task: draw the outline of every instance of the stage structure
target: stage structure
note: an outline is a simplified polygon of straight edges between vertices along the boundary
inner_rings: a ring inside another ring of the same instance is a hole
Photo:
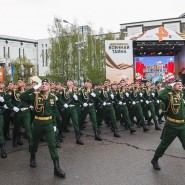
[[[107,76],[113,81],[118,81],[121,80],[118,77],[128,78],[132,80],[135,79],[139,81],[146,79],[150,80],[155,83],[157,81],[164,81],[168,82],[172,80],[177,76],[182,77],[182,73],[185,78],[185,35],[176,32],[172,30],[164,29],[161,25],[161,27],[153,29],[143,33],[125,38],[125,40],[119,42],[127,42],[132,41],[132,51],[127,54],[128,59],[124,58],[124,66],[125,65],[133,66],[128,68],[127,75],[124,70],[120,69],[116,74],[113,78],[112,75],[109,71],[110,66],[108,64],[108,56],[107,55],[108,53],[106,49],[106,65],[107,63],[106,72]],[[118,64],[118,60],[116,58],[112,58],[115,64]],[[120,57],[119,61],[123,61]],[[111,45],[110,40],[108,45]],[[115,80],[116,75],[118,80]],[[122,76],[118,74],[123,74]],[[132,60],[130,59],[132,56]],[[126,62],[129,61],[129,63]]]

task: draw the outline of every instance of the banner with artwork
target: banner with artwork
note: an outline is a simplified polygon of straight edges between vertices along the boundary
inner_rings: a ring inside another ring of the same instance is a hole
[[[125,79],[128,78],[130,83],[131,82],[133,81],[133,50],[132,41],[118,40],[106,40],[105,43],[105,50],[106,68],[106,78],[111,80],[111,82],[118,82],[123,78]]]
[[[167,82],[174,80],[174,73],[175,69],[174,64],[174,56],[144,56],[140,57],[134,57],[135,64],[135,68],[136,78],[139,82],[145,79],[149,80],[155,83],[156,81]]]

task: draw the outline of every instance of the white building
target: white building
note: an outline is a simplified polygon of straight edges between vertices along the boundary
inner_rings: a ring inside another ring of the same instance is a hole
[[[152,20],[137,22],[126,23],[120,24],[120,31],[125,34],[125,38],[127,36],[135,35],[136,34],[140,34],[146,31],[162,26],[167,29],[175,31],[179,33],[185,33],[185,13],[179,16],[180,17],[166,19]]]

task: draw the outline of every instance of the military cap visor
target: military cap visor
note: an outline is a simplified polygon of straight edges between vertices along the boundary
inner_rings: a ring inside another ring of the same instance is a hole
[[[43,82],[50,83],[48,79],[44,79],[43,81],[42,79],[42,84]]]
[[[21,81],[25,82],[25,79],[21,77],[20,78],[19,77],[17,81]]]

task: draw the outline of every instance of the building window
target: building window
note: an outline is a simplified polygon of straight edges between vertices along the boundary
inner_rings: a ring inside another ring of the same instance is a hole
[[[23,58],[25,56],[24,49],[23,50]]]
[[[45,44],[45,47],[47,47],[47,44]]]
[[[46,61],[45,66],[48,66],[48,59],[47,48],[46,50]]]
[[[42,49],[42,62],[44,68],[44,49]]]
[[[19,47],[19,58],[21,58],[21,49]]]
[[[3,47],[3,53],[4,59],[6,56],[6,49],[7,48]]]
[[[8,58],[10,58],[10,48],[8,46]]]

